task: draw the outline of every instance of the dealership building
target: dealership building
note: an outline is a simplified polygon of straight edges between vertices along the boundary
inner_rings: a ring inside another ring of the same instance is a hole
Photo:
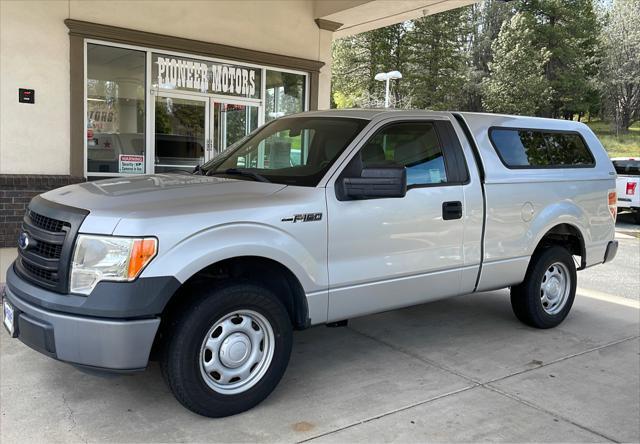
[[[216,155],[263,123],[291,113],[330,107],[331,42],[335,39],[473,3],[477,0],[339,0],[83,1],[79,0],[2,1],[0,7],[0,280],[4,281],[5,271],[15,256],[15,246],[24,212],[31,196],[78,181],[191,169]]]

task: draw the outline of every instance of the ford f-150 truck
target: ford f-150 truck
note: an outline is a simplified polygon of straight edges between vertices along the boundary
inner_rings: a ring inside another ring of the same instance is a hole
[[[421,111],[339,110],[304,113],[271,121],[192,173],[122,177],[68,186],[35,197],[28,206],[19,240],[19,256],[7,272],[3,322],[11,335],[52,358],[85,367],[122,372],[145,369],[150,358],[159,360],[165,380],[179,401],[193,411],[213,418],[248,410],[269,395],[285,373],[292,346],[292,330],[323,324],[340,324],[351,318],[454,296],[509,287],[514,315],[528,326],[545,329],[561,324],[571,309],[576,290],[576,271],[612,260],[618,248],[614,236],[617,199],[615,169],[593,132],[579,122],[498,115]]]

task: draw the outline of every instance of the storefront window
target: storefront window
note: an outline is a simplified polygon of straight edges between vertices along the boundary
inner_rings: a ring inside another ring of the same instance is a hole
[[[276,71],[266,70],[266,98],[265,121],[269,121],[282,116],[304,111],[305,109],[305,76],[303,75]]]
[[[145,64],[146,52],[93,44],[87,44],[87,169],[88,173],[145,174]]]
[[[213,158],[266,122],[282,116],[305,111],[307,75],[279,71],[240,62],[230,62],[160,51],[150,48],[128,46],[122,47],[115,44],[86,42],[86,108],[87,112],[86,133],[86,174],[90,177],[132,175],[169,172],[178,170],[189,171]],[[291,157],[296,163],[304,160],[304,144],[297,140],[291,140]]]

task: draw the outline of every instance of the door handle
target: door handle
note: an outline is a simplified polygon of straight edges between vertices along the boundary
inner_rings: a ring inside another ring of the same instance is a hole
[[[442,210],[443,220],[449,220],[458,219],[462,218],[462,203],[459,201],[450,201],[446,202],[443,202],[442,206]]]

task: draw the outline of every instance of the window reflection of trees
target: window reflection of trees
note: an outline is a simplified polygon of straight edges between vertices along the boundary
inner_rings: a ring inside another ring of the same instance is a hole
[[[558,132],[546,132],[539,130],[498,129],[493,131],[491,138],[496,148],[508,166],[552,167],[557,166],[587,166],[595,164],[592,156],[579,134]]]

